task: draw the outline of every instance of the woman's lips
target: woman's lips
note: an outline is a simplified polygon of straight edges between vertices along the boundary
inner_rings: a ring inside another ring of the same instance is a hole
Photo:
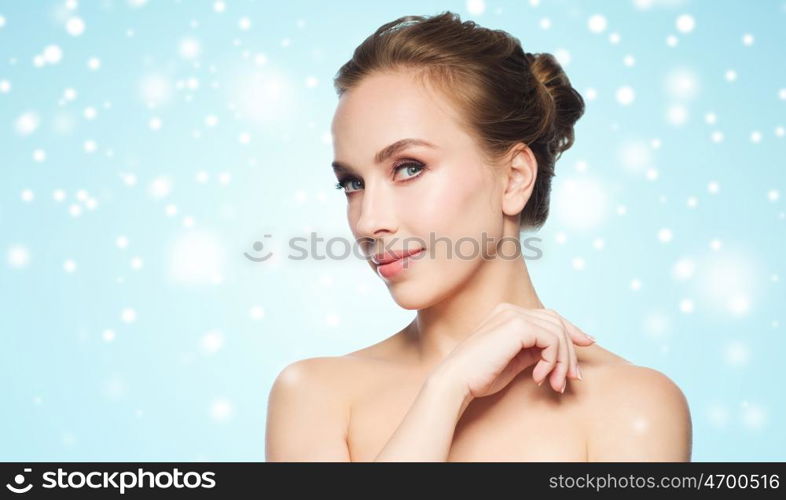
[[[396,250],[375,255],[371,260],[377,266],[391,263],[392,262],[417,253],[425,249],[421,248],[420,249],[404,250]]]
[[[383,263],[377,265],[376,269],[379,275],[384,278],[389,279],[400,274],[405,270],[410,268],[414,261],[410,258],[417,255],[426,250],[425,249],[421,249],[401,254],[404,255],[398,259],[383,261]]]

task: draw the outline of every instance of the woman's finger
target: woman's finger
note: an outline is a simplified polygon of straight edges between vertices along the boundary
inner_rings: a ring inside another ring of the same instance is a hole
[[[561,330],[558,335],[559,339],[559,361],[551,376],[551,383],[553,388],[558,392],[563,393],[567,383],[567,374],[570,367],[570,359],[567,346],[568,342],[567,335]]]
[[[590,340],[588,345],[595,342],[595,338],[591,336],[576,326],[564,317],[560,316],[561,320],[565,322],[565,323],[571,331],[576,337],[583,337]]]
[[[541,329],[545,333],[553,335],[560,344],[565,344],[565,334],[561,330],[559,325],[536,316],[530,315],[524,319],[529,324]],[[570,363],[570,359],[562,348],[558,346],[557,351],[557,359],[547,372],[545,372],[542,377],[533,377],[538,385],[541,385],[544,379],[558,367],[562,367],[566,364]],[[561,387],[561,381],[555,390],[559,391]]]
[[[571,338],[576,342],[582,345],[590,345],[595,341],[594,337],[589,335],[581,329],[577,327],[570,322],[563,316],[553,309],[536,309],[532,312],[538,311],[539,312],[545,313],[556,320],[564,321],[567,326]]]
[[[574,379],[579,379],[579,366],[574,344],[571,336],[569,332],[569,328],[559,315],[555,313],[553,314],[544,310],[529,310],[530,314],[550,322],[565,336],[566,345],[568,350],[569,362],[569,367],[567,375]]]
[[[570,368],[571,359],[567,348],[568,340],[563,326],[558,322],[552,321],[530,314],[524,314],[526,321],[539,327],[555,336],[558,341],[557,356],[557,360],[548,372],[541,378],[535,379],[540,381],[539,386],[550,373],[551,384],[555,391],[559,392],[563,392],[566,382],[567,374]]]
[[[524,348],[536,347],[541,349],[540,354],[540,359],[533,370],[533,380],[540,386],[548,375],[556,365],[559,357],[559,347],[560,341],[558,335],[549,330],[544,329],[534,330],[522,330],[522,339]]]
[[[580,375],[578,363],[577,356],[574,343],[571,341],[571,337],[569,332],[569,328],[563,320],[562,322],[565,333],[566,338],[566,342],[571,360],[571,370],[568,374],[574,379],[580,379]]]

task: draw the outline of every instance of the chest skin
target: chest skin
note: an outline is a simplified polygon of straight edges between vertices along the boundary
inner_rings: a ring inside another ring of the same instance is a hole
[[[533,382],[530,369],[524,371],[505,388],[493,395],[473,400],[462,415],[456,426],[448,458],[452,462],[513,461],[587,461],[586,439],[581,417],[581,390],[573,387],[570,379],[564,394],[556,393],[545,384],[539,387]],[[424,378],[401,370],[378,367],[364,373],[360,380],[364,382],[353,398],[347,440],[352,461],[372,461],[393,434],[417,396]]]

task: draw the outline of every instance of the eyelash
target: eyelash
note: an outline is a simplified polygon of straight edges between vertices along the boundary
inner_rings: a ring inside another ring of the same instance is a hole
[[[418,161],[408,160],[397,164],[391,169],[394,173],[403,168],[415,167],[420,168],[420,172],[400,182],[404,183],[409,182],[421,176],[421,172],[426,170],[425,165]],[[346,191],[346,183],[354,181],[359,181],[361,180],[354,176],[346,176],[339,179],[339,180],[335,187],[337,189]],[[356,191],[345,193],[348,195]]]

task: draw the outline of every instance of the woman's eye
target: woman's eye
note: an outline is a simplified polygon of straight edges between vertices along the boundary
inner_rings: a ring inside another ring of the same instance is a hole
[[[340,180],[336,185],[336,189],[342,189],[348,193],[353,191],[347,186],[355,183],[360,183],[360,179],[349,177]]]
[[[409,180],[419,176],[420,172],[425,168],[422,164],[411,162],[399,166],[394,169],[396,172],[403,171],[408,174],[411,174],[404,177],[403,182],[407,182]],[[360,189],[361,180],[354,177],[347,177],[340,180],[336,185],[336,189],[343,189],[347,194]]]
[[[355,190],[347,187],[347,186],[354,187],[355,183],[359,184],[361,180],[353,178],[351,178],[344,181],[344,190],[347,192],[351,192]],[[360,187],[356,188],[356,189],[360,189],[358,188]]]
[[[396,171],[402,170],[408,173],[412,173],[411,169],[416,169],[413,175],[404,178],[406,179],[410,179],[417,176],[424,167],[422,165],[415,163],[406,163],[396,168]]]

